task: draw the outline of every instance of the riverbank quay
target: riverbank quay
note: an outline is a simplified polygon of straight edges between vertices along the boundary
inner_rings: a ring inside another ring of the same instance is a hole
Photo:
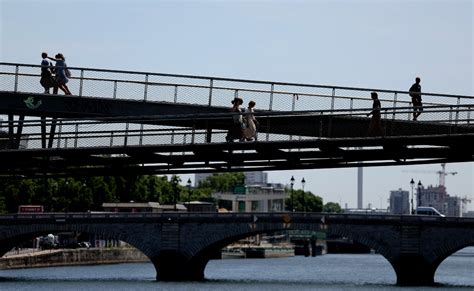
[[[145,255],[135,248],[89,248],[71,249],[27,250],[13,251],[0,258],[0,270],[11,269],[34,268],[82,265],[92,265],[107,264],[145,262],[149,262],[149,260]],[[273,247],[271,248],[258,248],[262,253],[264,258],[273,258],[294,256],[294,249]],[[235,258],[250,258],[255,256],[247,256],[240,248],[230,251],[223,250],[222,255],[222,259]]]
[[[150,260],[142,253],[134,248],[86,248],[82,249],[55,249],[39,251],[8,255],[0,258],[0,269],[38,268],[43,267],[70,266],[79,265],[111,264],[122,263],[147,262]]]

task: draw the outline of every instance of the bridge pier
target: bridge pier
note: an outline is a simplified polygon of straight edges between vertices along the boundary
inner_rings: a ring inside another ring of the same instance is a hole
[[[399,259],[392,264],[396,273],[397,279],[397,285],[404,286],[428,286],[435,285],[434,281],[434,277],[437,266],[434,265],[426,261],[422,256],[417,254],[411,255],[401,255]]]
[[[204,270],[209,260],[201,256],[197,256],[189,258],[175,251],[162,251],[157,257],[152,259],[154,265],[157,273],[156,279],[159,281],[200,281],[204,280]]]

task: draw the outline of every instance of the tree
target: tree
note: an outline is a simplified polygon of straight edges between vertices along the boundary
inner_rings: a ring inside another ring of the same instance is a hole
[[[208,177],[199,183],[199,188],[203,189],[207,188],[214,191],[227,192],[233,192],[235,186],[241,186],[245,185],[245,175],[242,173],[223,173],[221,174],[214,174]]]
[[[342,212],[342,208],[341,207],[338,203],[333,202],[329,202],[325,204],[323,208],[323,212],[334,213],[340,213]]]
[[[290,197],[285,200],[285,203],[288,211],[292,209],[296,212],[303,212],[304,210],[307,212],[321,212],[323,208],[322,198],[313,194],[313,193],[309,191],[297,190],[293,190],[293,199]],[[293,200],[294,205],[291,204]]]

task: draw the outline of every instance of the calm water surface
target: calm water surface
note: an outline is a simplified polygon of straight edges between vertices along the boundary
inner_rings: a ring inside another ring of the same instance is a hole
[[[374,254],[348,255],[327,255],[316,257],[299,257],[264,259],[230,259],[210,261],[205,270],[206,282],[155,282],[155,271],[152,263],[123,264],[88,266],[63,267],[10,270],[0,270],[0,290],[273,290],[435,290],[474,290],[474,248],[467,248],[445,260],[438,269],[434,280],[440,285],[436,287],[408,288],[395,286],[396,280],[395,273],[389,264],[382,256]]]

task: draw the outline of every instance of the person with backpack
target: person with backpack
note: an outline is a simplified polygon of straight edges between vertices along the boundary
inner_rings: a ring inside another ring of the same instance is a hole
[[[56,57],[54,58],[49,57],[47,58],[56,62],[55,66],[56,76],[56,80],[58,88],[62,90],[66,95],[71,95],[71,93],[67,85],[65,85],[69,82],[70,73],[68,69],[65,61],[65,57],[60,53],[54,56]],[[53,94],[57,94],[57,88]]]

